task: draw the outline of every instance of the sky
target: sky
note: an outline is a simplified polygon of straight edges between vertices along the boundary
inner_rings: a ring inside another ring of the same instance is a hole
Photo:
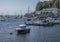
[[[39,0],[5,0],[0,0],[0,16],[1,14],[4,15],[15,15],[19,14],[17,15],[21,14],[21,11],[23,15],[24,14],[28,12],[28,6],[30,11],[31,12],[35,11],[36,5]],[[41,1],[46,1],[44,0],[40,0]]]

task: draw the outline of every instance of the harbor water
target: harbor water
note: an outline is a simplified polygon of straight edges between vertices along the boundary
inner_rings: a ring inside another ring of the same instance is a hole
[[[12,20],[8,21],[0,21],[0,42],[60,42],[60,23],[59,25],[49,26],[50,27],[46,26],[47,27],[41,26],[29,26],[27,27],[31,29],[30,32],[30,33],[23,35],[17,35],[16,30],[15,30],[18,26],[19,25],[23,23],[24,22],[23,19],[18,19],[15,21],[10,21]],[[10,34],[11,33],[13,34]]]

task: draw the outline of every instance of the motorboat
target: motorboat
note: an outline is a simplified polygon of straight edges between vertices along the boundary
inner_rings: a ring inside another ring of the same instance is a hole
[[[25,34],[30,32],[30,28],[28,28],[27,29],[26,24],[22,24],[21,26],[20,24],[18,28],[16,28],[17,34]]]

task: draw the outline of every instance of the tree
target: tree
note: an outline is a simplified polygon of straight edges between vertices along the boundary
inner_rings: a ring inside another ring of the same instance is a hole
[[[53,4],[52,2],[53,6],[51,7],[60,8],[59,3],[60,5],[59,1],[60,2],[59,0],[52,0]]]
[[[59,3],[60,5],[60,0],[48,0],[50,1],[38,2],[36,6],[36,10],[38,11],[44,8],[53,8],[51,7],[55,8],[59,8],[60,10],[60,6]]]
[[[36,10],[38,11],[44,8],[48,8],[49,6],[49,2],[45,1],[43,2],[41,2],[37,3]]]

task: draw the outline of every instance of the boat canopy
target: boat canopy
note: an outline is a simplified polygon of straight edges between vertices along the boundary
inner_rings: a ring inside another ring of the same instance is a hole
[[[26,27],[26,24],[22,24],[20,25],[18,26],[20,27]]]

